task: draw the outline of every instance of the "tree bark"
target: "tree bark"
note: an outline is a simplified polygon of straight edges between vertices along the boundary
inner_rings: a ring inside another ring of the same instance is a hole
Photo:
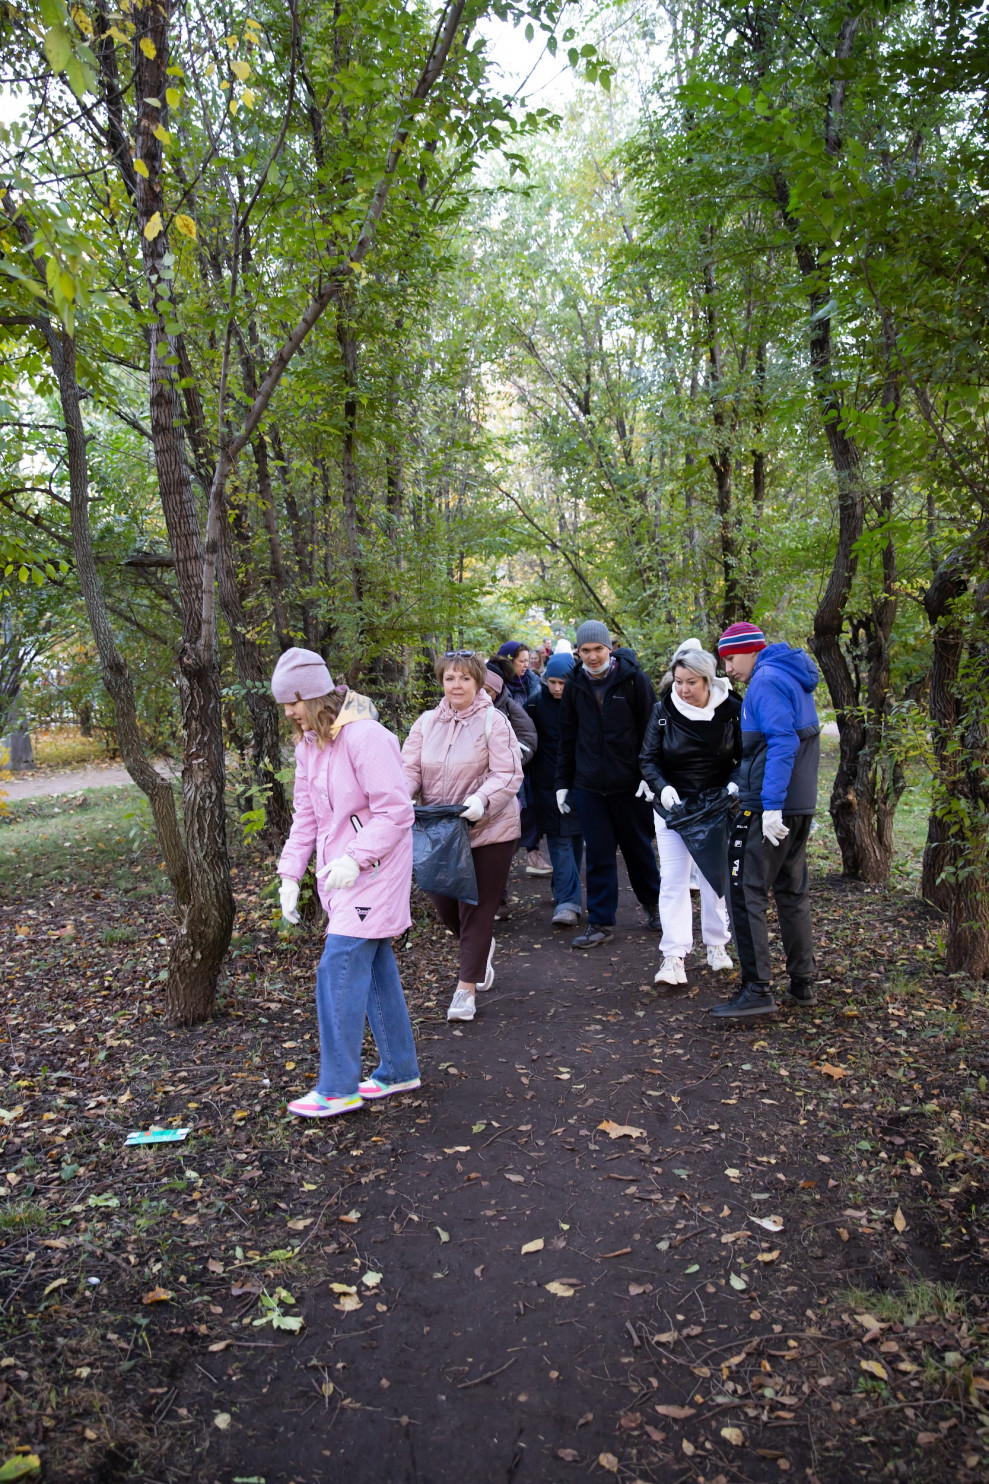
[[[148,176],[135,175],[134,194],[152,322],[149,328],[149,412],[159,490],[175,566],[182,618],[182,640],[178,658],[178,676],[184,735],[182,787],[190,891],[170,944],[166,1008],[170,1021],[188,1026],[212,1015],[219,975],[232,930],[234,906],[226,839],[225,774],[219,654],[217,640],[214,580],[219,523],[212,508],[204,544],[183,434],[178,349],[164,326],[172,314],[167,276],[162,276],[169,244],[166,230],[148,231],[156,214],[164,211],[162,191],[162,145],[154,133],[167,109],[150,100],[165,98],[169,60],[169,30],[173,0],[165,0],[136,14],[134,46],[138,108],[135,155],[147,166]],[[151,58],[141,48],[140,41],[150,40]]]

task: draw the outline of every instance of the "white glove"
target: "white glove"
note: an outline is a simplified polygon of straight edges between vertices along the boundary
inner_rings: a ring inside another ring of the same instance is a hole
[[[650,803],[654,802],[655,794],[644,779],[641,780],[635,795],[636,798],[643,798]]]
[[[571,812],[570,807],[566,802],[569,790],[565,789],[556,790],[556,800],[558,811],[562,814],[568,814]]]
[[[480,820],[484,812],[484,801],[478,794],[470,794],[463,802],[463,808],[460,817],[467,820],[470,824]]]
[[[351,888],[358,879],[360,869],[357,862],[351,856],[343,855],[326,863],[317,874],[318,878],[322,880],[328,889],[335,890]]]
[[[281,878],[279,894],[282,917],[291,924],[300,924],[300,917],[296,909],[298,903],[300,888],[299,882],[288,878]]]
[[[763,812],[762,829],[764,838],[775,846],[781,843],[789,833],[789,829],[783,823],[781,810],[771,810]]]
[[[680,804],[682,801],[676,789],[670,785],[666,785],[662,790],[660,796],[660,801],[663,808],[668,810],[672,809],[674,805]]]
[[[739,793],[739,789],[737,784],[733,782],[729,782],[726,786],[726,792],[733,797],[737,797]]]

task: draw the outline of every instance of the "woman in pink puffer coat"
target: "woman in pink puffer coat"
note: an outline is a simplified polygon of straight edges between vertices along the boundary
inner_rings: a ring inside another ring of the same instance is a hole
[[[475,989],[488,989],[493,982],[494,918],[520,836],[520,815],[517,797],[523,778],[520,747],[506,716],[494,708],[484,688],[486,669],[483,657],[471,651],[455,651],[438,659],[435,672],[445,691],[441,703],[417,719],[401,752],[410,793],[424,804],[463,804],[463,817],[471,824],[471,850],[477,883],[477,905],[471,905],[446,896],[429,894],[443,924],[460,940],[460,979],[447,1013],[447,1020],[469,1021],[475,1017]]]
[[[278,863],[282,912],[287,920],[298,923],[299,885],[315,848],[318,891],[328,917],[325,948],[317,971],[316,997],[320,1039],[320,1076],[315,1090],[288,1105],[290,1112],[305,1117],[325,1117],[361,1108],[364,1102],[421,1086],[411,1025],[390,939],[410,927],[413,813],[396,738],[379,723],[371,700],[350,691],[338,692],[320,655],[295,647],[280,657],[270,687],[295,727],[297,738],[292,826]],[[381,1060],[368,1081],[359,1080],[365,1019],[369,1022]]]

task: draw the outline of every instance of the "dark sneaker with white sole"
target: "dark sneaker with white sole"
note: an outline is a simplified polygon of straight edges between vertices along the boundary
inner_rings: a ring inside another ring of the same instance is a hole
[[[818,1004],[814,981],[791,981],[786,995],[797,1007],[811,1007]]]
[[[571,939],[571,948],[576,949],[588,949],[612,940],[614,936],[613,928],[608,926],[589,924],[582,933]]]
[[[745,983],[731,999],[710,1009],[708,1013],[714,1018],[723,1019],[745,1019],[776,1014],[778,1007],[771,992],[751,983]]]

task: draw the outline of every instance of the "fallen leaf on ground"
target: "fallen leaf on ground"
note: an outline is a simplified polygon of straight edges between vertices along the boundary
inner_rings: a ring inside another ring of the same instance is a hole
[[[898,1206],[893,1218],[893,1224],[897,1232],[902,1233],[906,1230],[907,1222],[900,1207]]]
[[[612,1140],[622,1137],[641,1138],[645,1136],[646,1130],[629,1125],[619,1124],[609,1120],[604,1120],[597,1126],[599,1130],[605,1131]]]
[[[348,1224],[356,1224],[361,1218],[361,1212],[355,1208],[348,1213],[339,1217],[340,1222]]]
[[[524,1255],[544,1250],[544,1238],[538,1238],[524,1244],[521,1248],[521,1254]]]
[[[562,1460],[568,1462],[576,1462],[580,1460],[580,1455],[577,1450],[570,1448],[560,1448],[556,1450],[556,1456]]]
[[[656,1404],[654,1410],[660,1415],[675,1420],[683,1420],[695,1415],[696,1409],[691,1407],[674,1404]]]
[[[209,1353],[217,1353],[222,1351],[229,1347],[233,1342],[227,1338],[213,1343],[208,1346]]]
[[[215,1426],[222,1431],[229,1429],[231,1422],[231,1413],[222,1412],[215,1415],[213,1421]]]
[[[287,1226],[289,1230],[298,1231],[302,1231],[311,1224],[314,1218],[297,1218],[288,1221]]]
[[[744,1290],[748,1285],[746,1280],[738,1274],[730,1273],[729,1280],[731,1285],[735,1290],[740,1291]]]
[[[861,1369],[882,1380],[888,1382],[889,1376],[885,1366],[880,1362],[873,1360],[861,1360],[860,1365]]]
[[[361,1283],[370,1288],[378,1287],[382,1280],[382,1274],[378,1272],[368,1271],[363,1274],[361,1278]]]
[[[576,1426],[579,1427],[589,1424],[594,1418],[594,1413],[590,1411],[583,1414],[578,1420]]]
[[[565,1297],[572,1297],[575,1291],[573,1288],[564,1283],[557,1280],[553,1280],[544,1286],[547,1291],[556,1296]]]
[[[695,1446],[689,1442],[685,1437],[681,1444],[683,1453],[687,1456],[690,1457],[694,1455],[696,1451]]]
[[[618,1469],[618,1460],[614,1455],[609,1452],[603,1452],[598,1455],[598,1464],[607,1471],[613,1473],[617,1473]]]
[[[356,1311],[362,1307],[361,1301],[355,1293],[344,1293],[341,1297],[339,1301],[334,1307],[339,1311],[345,1313]]]
[[[780,1256],[780,1249],[767,1252],[760,1252],[757,1256],[757,1261],[764,1264],[768,1264],[776,1261]]]
[[[170,1300],[175,1296],[172,1291],[157,1286],[143,1296],[142,1304],[149,1305]]]
[[[744,1440],[744,1436],[742,1432],[739,1428],[731,1426],[727,1426],[720,1429],[720,1436],[734,1446],[739,1447],[743,1446]]]
[[[849,1075],[848,1069],[826,1062],[821,1065],[820,1070],[822,1074],[830,1077],[835,1080],[838,1080]]]
[[[41,1465],[39,1455],[31,1453],[12,1456],[0,1466],[0,1481],[12,1481],[19,1480],[40,1472]]]
[[[434,1229],[435,1229],[439,1237],[441,1244],[449,1243],[450,1237],[449,1233],[437,1225]]]
[[[781,1216],[759,1217],[754,1217],[749,1218],[752,1223],[768,1231],[775,1233],[783,1229],[783,1220]]]

